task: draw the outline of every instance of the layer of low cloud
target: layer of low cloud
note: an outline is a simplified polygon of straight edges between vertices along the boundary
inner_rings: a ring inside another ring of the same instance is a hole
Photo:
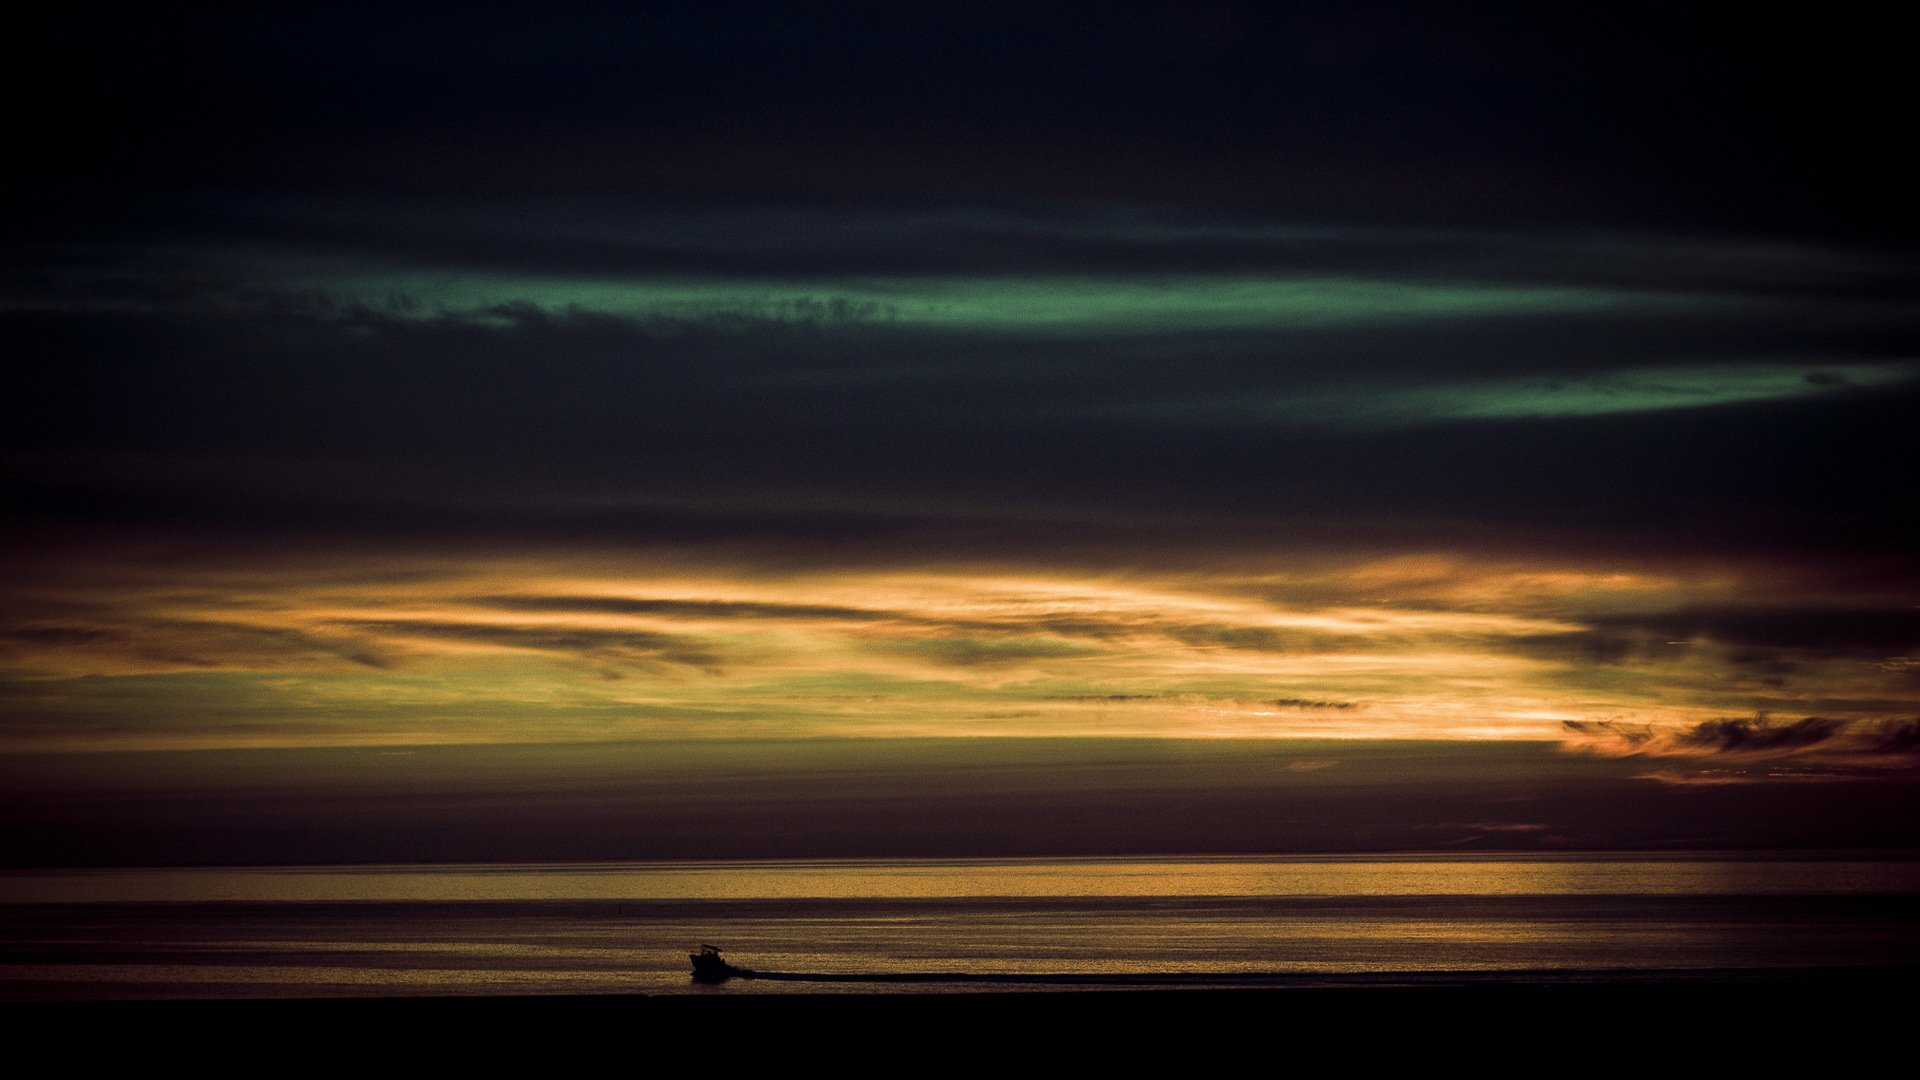
[[[1642,758],[1669,763],[1644,774],[1649,778],[1677,784],[1722,784],[1777,780],[1839,780],[1862,771],[1920,768],[1920,744],[1915,737],[1920,718],[1842,718],[1810,716],[1789,720],[1758,714],[1751,717],[1721,717],[1679,727],[1617,721],[1563,721],[1570,748],[1607,756]]]
[[[1829,579],[1774,578],[1764,568],[1714,585],[1662,572],[1482,561],[1456,556],[1269,563],[1118,573],[1042,564],[956,567],[776,567],[658,552],[641,564],[629,548],[594,555],[370,559],[359,549],[301,557],[51,562],[35,582],[11,587],[0,649],[12,702],[3,733],[17,748],[475,742],[610,738],[997,735],[1554,739],[1577,729],[1600,749],[1703,756],[1722,746],[1750,754],[1842,745],[1835,733],[1911,712],[1902,609],[1855,604],[1856,624],[1795,600],[1831,591]],[[1595,659],[1590,635],[1664,633],[1680,623],[1704,627],[1692,645],[1639,647]],[[1808,708],[1832,719],[1785,731],[1718,719],[1744,710]],[[1701,602],[1680,616],[1662,605],[1682,590]],[[1607,721],[1622,714],[1647,718],[1644,737]],[[1761,664],[1751,655],[1763,642],[1791,668]],[[1746,601],[1739,609],[1706,603],[1714,592]]]

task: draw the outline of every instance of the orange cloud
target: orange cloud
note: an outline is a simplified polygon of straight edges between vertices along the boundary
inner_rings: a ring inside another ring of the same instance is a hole
[[[1597,625],[1581,604],[1637,604],[1672,584],[1654,575],[1481,564],[1460,558],[1422,557],[1264,573],[1113,573],[1014,567],[785,571],[612,558],[403,561],[373,569],[345,562],[100,571],[16,588],[0,636],[0,665],[17,692],[0,734],[11,745],[203,745],[385,742],[522,741],[562,738],[1019,735],[1250,738],[1563,739],[1602,753],[1712,754],[1735,741],[1743,753],[1788,752],[1826,730],[1810,720],[1791,730],[1722,721],[1729,684],[1723,653],[1708,650],[1646,662],[1582,662],[1557,644]],[[1904,679],[1904,670],[1817,659],[1806,666],[1833,688]],[[1645,735],[1609,718],[1645,716]]]

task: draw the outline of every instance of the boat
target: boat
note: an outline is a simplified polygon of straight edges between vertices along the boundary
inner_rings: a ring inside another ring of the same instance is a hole
[[[720,947],[702,943],[697,952],[690,953],[689,957],[692,967],[692,978],[698,982],[721,982],[745,972],[728,963],[722,956]]]

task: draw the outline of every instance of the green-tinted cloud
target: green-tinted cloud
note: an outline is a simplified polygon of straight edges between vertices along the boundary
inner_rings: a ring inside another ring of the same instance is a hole
[[[958,331],[1101,334],[1331,325],[1383,320],[1448,318],[1589,310],[1652,299],[1629,291],[1584,287],[1441,284],[1355,278],[1200,275],[1120,279],[1084,276],[758,280],[634,279],[357,272],[343,275],[297,278],[288,286],[345,301],[397,307],[420,314],[479,313],[521,304],[552,311],[573,310],[636,318],[699,321],[749,320],[824,325],[877,322]]]
[[[1627,370],[1578,379],[1539,378],[1411,389],[1397,394],[1385,408],[1414,416],[1451,419],[1492,419],[1598,415],[1700,407],[1758,401],[1807,397],[1852,387],[1883,387],[1920,376],[1920,363],[1903,361],[1886,363],[1849,363],[1816,367],[1752,365],[1725,365]]]
[[[1832,363],[1815,366],[1758,363],[1679,366],[1606,371],[1580,376],[1540,376],[1406,385],[1353,384],[1309,387],[1269,394],[1248,393],[1103,406],[1100,411],[1180,422],[1271,423],[1293,426],[1374,428],[1451,421],[1549,419],[1652,412],[1815,397],[1849,390],[1890,387],[1920,378],[1920,361]]]

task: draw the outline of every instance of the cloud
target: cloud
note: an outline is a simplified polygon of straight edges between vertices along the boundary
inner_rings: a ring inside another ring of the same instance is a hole
[[[1693,771],[1678,769],[1659,769],[1636,774],[1636,778],[1653,781],[1667,786],[1709,788],[1758,783],[1765,779],[1765,774],[1757,774],[1744,769],[1706,769]]]
[[[1851,660],[1889,661],[1920,644],[1920,609],[1900,606],[1767,605],[1753,604],[1738,606],[1697,606],[1662,612],[1630,612],[1580,615],[1583,629],[1545,634],[1515,635],[1503,644],[1517,652],[1599,667],[1723,664],[1746,676],[1762,677],[1777,685],[1822,661]]]
[[[1176,695],[1153,693],[1112,693],[1102,694],[1048,695],[1047,700],[1102,703],[1115,703],[1162,700]]]
[[[592,596],[504,595],[471,597],[466,602],[479,606],[517,612],[649,615],[702,620],[823,620],[857,622],[895,621],[910,618],[904,612],[821,604]]]
[[[339,634],[231,620],[145,617],[120,613],[94,615],[112,622],[31,621],[0,629],[0,654],[16,664],[57,671],[76,666],[81,670],[142,671],[225,669],[340,667],[386,670],[397,664],[396,652],[363,633]]]
[[[1167,636],[1180,643],[1200,648],[1220,648],[1279,653],[1309,651],[1315,646],[1318,635],[1254,626],[1208,625],[1189,625],[1166,628]]]
[[[965,667],[1013,665],[1030,661],[1091,657],[1102,654],[1102,649],[1051,637],[950,637],[944,638],[900,639],[870,642],[867,647],[875,651],[922,657],[939,663]]]
[[[1676,759],[1802,759],[1840,765],[1879,758],[1895,760],[1920,754],[1920,720],[1884,721],[1809,716],[1786,722],[1759,713],[1751,718],[1715,718],[1676,728],[1606,721],[1563,721],[1561,729],[1571,737],[1570,748],[1610,756],[1640,756]],[[1760,775],[1789,775],[1775,770]],[[1717,782],[1710,777],[1691,782]]]
[[[1399,392],[1373,404],[1383,421],[1537,419],[1711,407],[1794,398],[1859,386],[1883,386],[1914,381],[1920,374],[1920,365],[1902,362],[1848,364],[1832,370],[1803,371],[1792,365],[1670,366],[1654,369],[1612,371],[1576,378],[1556,377],[1500,382],[1441,384]]]
[[[1920,716],[1906,720],[1889,721],[1882,725],[1876,733],[1875,748],[1881,752],[1900,754],[1920,754]]]
[[[1718,422],[1682,411],[1590,414],[1553,425],[1455,417],[1442,428],[1329,423],[1398,395],[1428,393],[1441,354],[1449,387],[1611,378],[1628,354],[1647,372],[1737,363],[1760,381],[1818,370],[1905,363],[1888,344],[1920,330],[1877,323],[1886,304],[1833,300],[1802,309],[1656,311],[1639,304],[1577,313],[1469,314],[1414,325],[1368,317],[1339,324],[1078,335],[1004,325],[991,333],[933,324],[853,321],[798,330],[778,319],[596,314],[538,275],[524,283],[535,294],[464,310],[295,302],[306,286],[285,266],[263,268],[246,301],[231,286],[207,287],[227,300],[90,310],[22,309],[7,314],[36,393],[0,407],[19,516],[36,524],[97,527],[122,537],[171,529],[231,539],[271,532],[444,543],[735,544],[793,560],[995,556],[1075,550],[1120,563],[1200,546],[1267,550],[1339,541],[1385,545],[1524,543],[1539,535],[1600,550],[1900,546],[1903,527],[1885,512],[1881,465],[1909,457],[1912,429],[1897,420],[1912,386],[1857,386],[1740,407],[1776,410]],[[955,292],[986,306],[1053,303],[1015,275]],[[1350,254],[1359,279],[1392,279],[1389,263],[1373,268],[1364,237]],[[459,281],[462,275],[423,256],[422,277]],[[1091,277],[1070,289],[1089,312],[1100,296]],[[1107,298],[1124,314],[1146,273]],[[977,245],[1011,243],[987,227]]]
[[[727,690],[774,701],[785,677],[831,682],[893,672],[987,696],[1019,668],[1047,695],[1108,691],[1164,695],[1165,708],[1109,708],[1104,723],[1274,733],[1456,727],[1466,714],[1498,733],[1545,732],[1563,716],[1703,717],[1779,702],[1821,716],[1906,715],[1915,669],[1880,667],[1920,651],[1899,462],[1914,458],[1912,360],[1920,322],[1905,305],[1913,270],[1868,248],[1592,232],[1299,224],[1188,209],[995,203],[915,209],[724,204],[408,201],[342,194],[247,208],[212,199],[153,237],[101,233],[23,252],[23,282],[0,311],[36,392],[0,404],[10,554],[22,589],[44,576],[102,594],[129,567],[115,618],[23,617],[11,653],[104,667],[224,665],[266,672],[390,664],[436,673],[483,649],[575,658],[603,669],[727,669]],[[497,566],[519,565],[410,595],[281,593],[261,632],[238,607],[153,595],[212,566]],[[886,570],[1003,581],[995,599],[872,582]],[[1425,580],[1324,569],[1400,561],[1440,568]],[[1069,600],[1022,597],[1026,580],[1078,584]],[[1349,423],[1384,402],[1420,423]],[[210,622],[193,630],[140,623],[172,614]],[[1278,582],[1257,596],[1232,580]]]
[[[807,621],[839,622],[868,627],[938,630],[973,644],[954,647],[954,655],[986,655],[985,641],[1020,639],[1002,646],[1009,656],[1024,648],[1065,648],[1065,643],[1037,647],[1032,643],[1057,638],[1112,642],[1128,640],[1139,646],[1162,641],[1193,648],[1292,653],[1365,648],[1372,644],[1367,635],[1331,633],[1319,630],[1225,623],[1188,623],[1160,614],[1093,610],[1070,614],[1053,611],[1016,612],[997,617],[944,616],[926,611],[827,604],[598,596],[514,596],[475,596],[465,602],[494,609],[521,612],[654,616],[676,620]],[[1351,703],[1299,702],[1301,706],[1347,708]],[[1080,646],[1059,655],[1088,655]],[[1249,613],[1250,618],[1264,618],[1266,613]]]
[[[1908,606],[1848,607],[1823,605],[1774,607],[1689,607],[1666,613],[1595,616],[1590,621],[1601,631],[1672,640],[1704,639],[1728,645],[1764,649],[1778,649],[1833,656],[1876,656],[1896,654],[1920,643],[1920,608]]]
[[[66,249],[64,287],[71,289],[77,272],[122,272],[122,284],[212,281],[219,266],[240,263],[252,272],[236,280],[257,283],[320,269],[399,272],[437,268],[441,289],[450,281],[703,280],[707,281],[1097,279],[1152,273],[1188,279],[1212,274],[1242,280],[1347,280],[1388,270],[1401,280],[1612,289],[1631,294],[1692,294],[1794,297],[1899,288],[1909,268],[1872,249],[1725,236],[1706,241],[1647,230],[1598,230],[1582,233],[1315,223],[1276,224],[1271,218],[1187,209],[1050,204],[960,204],[914,210],[879,206],[711,205],[607,199],[480,201],[315,197],[298,198],[256,198],[238,214],[232,198],[173,206],[173,220],[199,243],[137,253],[85,248]]]
[[[1748,719],[1718,719],[1705,721],[1675,736],[1677,745],[1722,753],[1766,753],[1791,752],[1819,745],[1833,738],[1845,728],[1845,721],[1812,716],[1789,722],[1771,721],[1763,715]]]
[[[602,663],[621,664],[658,662],[710,670],[720,668],[724,658],[712,644],[696,637],[636,630],[612,630],[595,628],[515,625],[429,620],[390,620],[358,619],[342,622],[360,631],[403,641],[418,639],[476,644],[506,649],[565,654]]]
[[[1656,737],[1651,725],[1632,725],[1617,721],[1563,720],[1561,729],[1590,742],[1578,744],[1586,748],[1617,748],[1619,752],[1634,753],[1652,743]]]
[[[1805,767],[1773,766],[1745,768],[1722,768],[1702,767],[1694,769],[1675,768],[1661,769],[1635,774],[1634,779],[1653,781],[1667,786],[1681,788],[1711,788],[1744,785],[1775,784],[1840,784],[1859,779],[1859,771],[1813,764]]]

